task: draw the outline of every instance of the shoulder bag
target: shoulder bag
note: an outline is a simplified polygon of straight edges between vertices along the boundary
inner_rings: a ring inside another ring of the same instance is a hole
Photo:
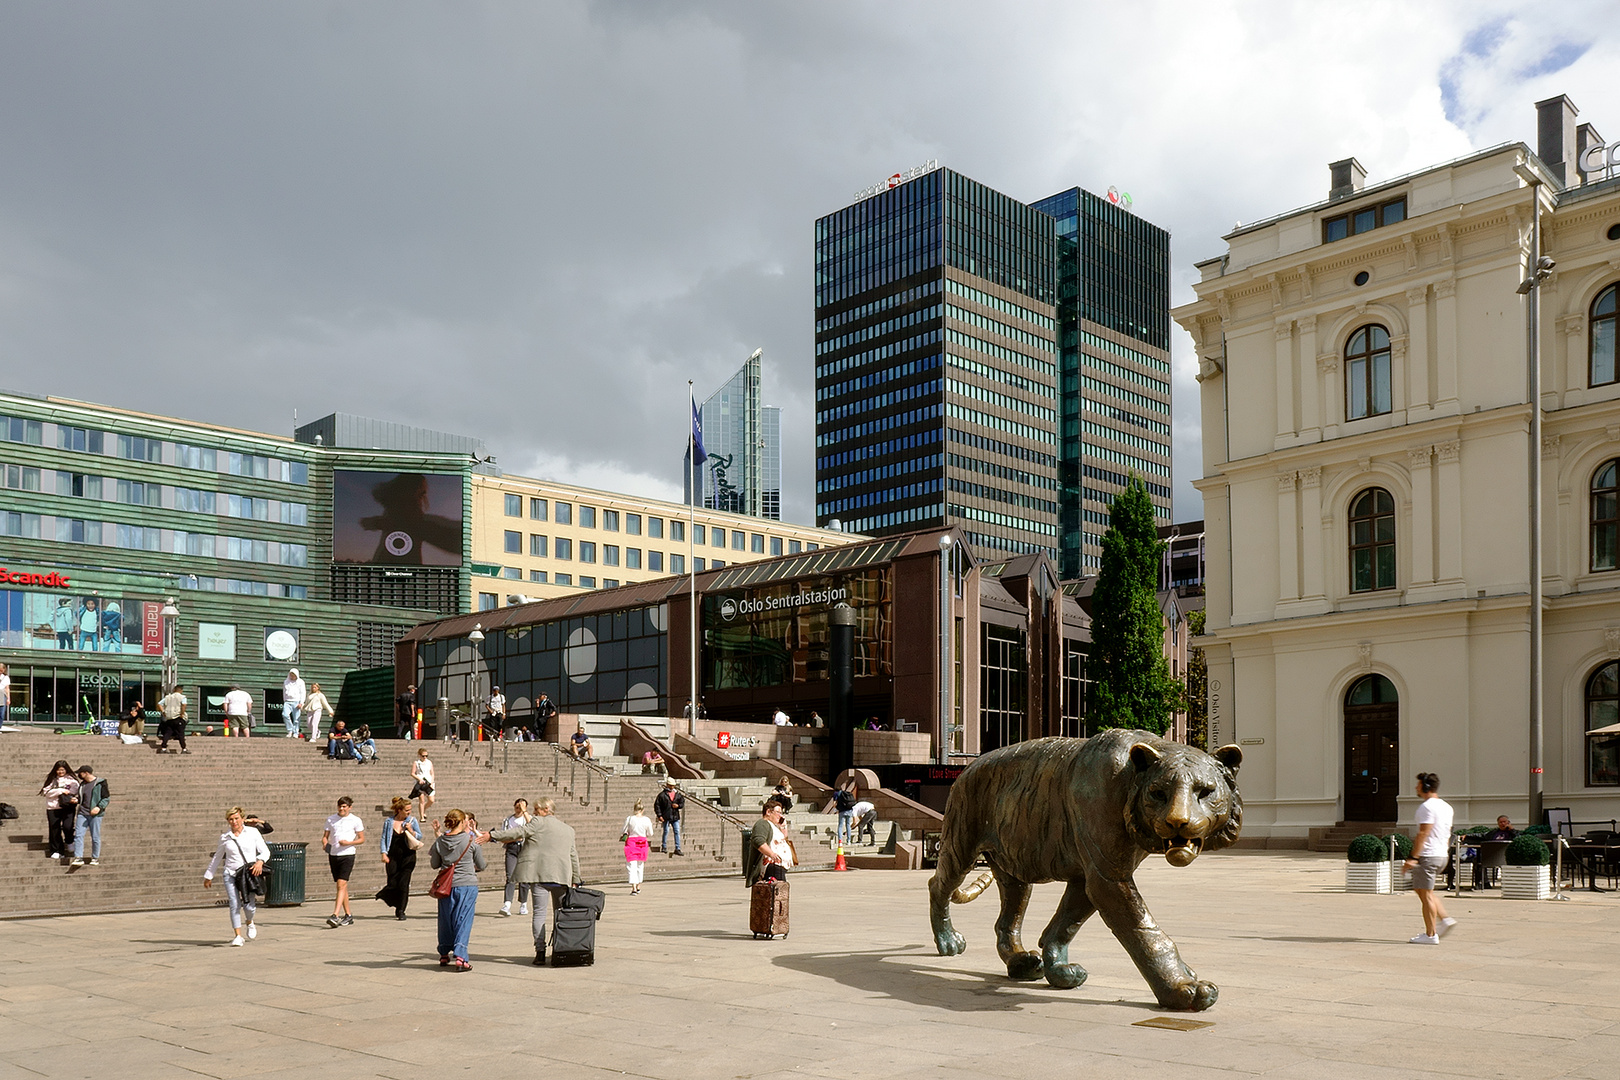
[[[266,873],[255,874],[251,872],[251,865],[239,841],[233,834],[231,838],[243,859],[243,865],[234,873],[234,882],[239,896],[243,902],[252,902],[254,898],[265,895],[267,890]]]
[[[420,849],[423,845],[423,841],[417,836],[415,831],[407,824],[401,831],[401,835],[404,839],[409,850],[414,852]]]
[[[474,841],[470,838],[467,845],[454,863],[440,869],[428,891],[430,896],[439,899],[449,898],[452,893],[452,883],[455,869],[470,850]]]

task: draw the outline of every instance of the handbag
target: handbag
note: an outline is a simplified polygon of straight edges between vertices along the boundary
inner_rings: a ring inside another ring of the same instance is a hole
[[[239,896],[245,902],[251,902],[253,898],[265,895],[267,891],[266,881],[268,866],[264,867],[266,871],[256,875],[251,872],[251,865],[247,860],[239,841],[233,835],[232,840],[237,847],[245,863],[234,873],[234,881]]]
[[[423,845],[423,841],[418,837],[413,829],[407,827],[402,830],[401,834],[404,838],[407,845],[408,849],[414,852],[420,849]]]
[[[452,893],[452,882],[455,870],[461,860],[472,847],[473,842],[470,838],[468,844],[456,861],[448,866],[440,869],[428,891],[430,896],[439,899],[449,898]]]

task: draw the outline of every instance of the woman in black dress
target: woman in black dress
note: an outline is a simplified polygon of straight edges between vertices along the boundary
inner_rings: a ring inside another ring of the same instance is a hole
[[[422,845],[421,831],[416,818],[411,815],[411,802],[407,799],[395,796],[390,803],[391,816],[385,823],[380,844],[386,875],[386,885],[375,896],[395,909],[397,918],[404,921],[408,903],[411,877],[416,863],[416,849]]]

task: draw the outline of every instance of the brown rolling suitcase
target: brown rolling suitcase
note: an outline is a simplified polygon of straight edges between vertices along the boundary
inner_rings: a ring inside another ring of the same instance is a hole
[[[787,937],[789,929],[788,907],[789,897],[789,886],[786,880],[766,880],[758,881],[751,890],[750,928],[755,938]]]

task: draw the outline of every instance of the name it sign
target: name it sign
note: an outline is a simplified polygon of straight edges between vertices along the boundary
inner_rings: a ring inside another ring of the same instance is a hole
[[[940,168],[937,159],[930,159],[921,165],[893,174],[885,180],[855,193],[855,201],[861,201]]]
[[[46,587],[65,588],[69,587],[70,577],[56,572],[42,573],[24,571],[14,572],[0,566],[0,584],[31,585]]]

